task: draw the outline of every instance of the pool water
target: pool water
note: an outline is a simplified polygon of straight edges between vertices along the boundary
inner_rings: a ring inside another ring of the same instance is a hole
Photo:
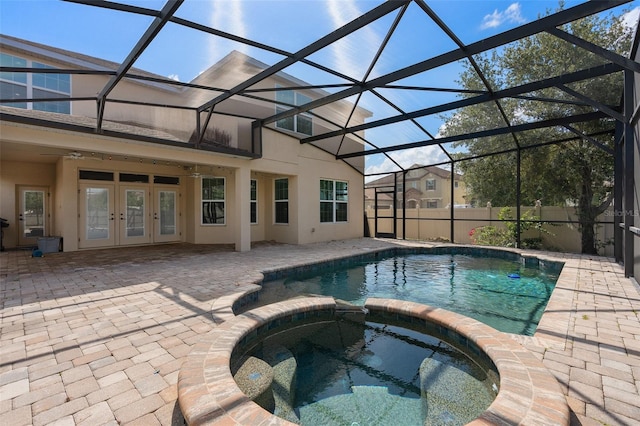
[[[250,308],[302,295],[325,295],[353,304],[363,305],[368,296],[413,301],[447,309],[476,319],[501,331],[525,335],[533,335],[558,278],[559,271],[526,266],[517,261],[494,257],[483,257],[459,254],[413,254],[391,257],[376,261],[361,261],[342,268],[335,268],[312,274],[296,274],[285,279],[265,282],[257,303],[248,307]]]
[[[399,424],[408,426],[429,424],[448,425],[463,425],[474,419],[487,408],[495,398],[497,388],[488,374],[464,354],[437,338],[415,331],[395,326],[366,321],[363,314],[360,319],[340,319],[301,326],[270,336],[252,350],[251,355],[266,360],[285,359],[287,353],[294,358],[295,380],[291,381],[292,372],[275,373],[273,391],[275,398],[275,407],[266,407],[283,418],[304,425],[378,425]],[[280,382],[278,374],[288,378]]]

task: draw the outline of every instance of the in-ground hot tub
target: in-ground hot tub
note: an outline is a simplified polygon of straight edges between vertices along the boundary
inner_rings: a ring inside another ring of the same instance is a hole
[[[492,403],[473,420],[470,424],[544,424],[569,425],[569,408],[557,382],[536,357],[511,338],[477,321],[449,311],[411,302],[386,299],[368,299],[365,306],[367,311],[365,318],[381,324],[403,324],[409,329],[422,331],[443,341],[474,359],[490,378],[499,375],[499,391]],[[240,389],[232,373],[232,364],[238,364],[247,351],[268,336],[306,324],[336,319],[341,310],[332,298],[302,298],[265,306],[245,313],[226,321],[206,336],[206,341],[196,345],[181,368],[178,381],[179,405],[189,425],[197,425],[224,422],[249,425],[270,424],[294,424],[283,417],[279,417],[259,405]],[[263,379],[262,374],[270,367],[256,362],[260,366],[254,371],[246,371],[245,382],[240,384],[247,389],[246,378]],[[252,398],[274,391],[272,382],[270,391],[268,384]],[[427,375],[432,371],[426,366]],[[287,417],[295,421],[296,417]]]

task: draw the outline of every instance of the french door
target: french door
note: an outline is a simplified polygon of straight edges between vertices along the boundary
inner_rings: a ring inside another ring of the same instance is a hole
[[[113,184],[81,184],[79,194],[79,248],[92,248],[108,246],[112,246],[116,244],[115,222],[115,203],[114,190],[115,188]]]
[[[149,185],[131,186],[120,186],[119,221],[119,245],[142,244],[151,242],[151,227],[149,205]]]
[[[154,189],[154,195],[153,226],[154,230],[153,235],[154,242],[165,242],[178,241],[180,237],[178,227],[178,193],[176,189],[168,187],[156,187]]]
[[[48,195],[49,191],[47,187],[34,187],[20,186],[18,189],[18,196],[19,200],[18,205],[19,210],[18,215],[19,228],[18,243],[19,246],[35,246],[39,237],[47,236],[48,232]]]
[[[79,198],[79,230],[79,248],[92,248],[125,245],[136,245],[160,242],[180,241],[179,222],[179,191],[174,187],[131,183],[117,185],[108,183],[87,183],[80,185]]]

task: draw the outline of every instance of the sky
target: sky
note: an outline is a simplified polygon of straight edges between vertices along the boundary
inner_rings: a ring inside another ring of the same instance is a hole
[[[384,2],[376,0],[186,0],[175,15],[179,17],[293,53]],[[84,5],[53,0],[0,0],[0,33],[118,62],[124,60],[151,22],[151,18]],[[169,23],[135,62],[135,67],[180,81],[189,81],[233,50],[238,50],[270,65],[279,61],[282,56]],[[558,1],[536,0],[505,1],[455,0],[426,0],[429,5],[466,45],[526,23],[558,7]],[[456,48],[455,44],[434,25],[414,2],[409,8],[382,55],[368,77],[373,78]],[[393,20],[394,15],[383,18],[334,44],[311,55],[309,59],[361,81]],[[450,94],[430,94],[428,100],[423,94],[404,91],[401,95],[390,92],[384,94],[407,111],[423,108],[456,99]],[[456,63],[398,83],[429,85],[446,88],[456,86],[455,81],[461,70],[461,64]],[[426,139],[425,135],[413,126],[396,126],[385,130],[367,132],[367,138],[382,147],[392,135],[396,144]],[[426,147],[394,153],[393,158],[404,167],[415,163],[430,164],[447,158],[437,147]],[[345,83],[341,79],[299,63],[285,71],[312,84]],[[372,96],[363,96],[359,105],[373,112],[375,120],[398,113]],[[391,161],[381,156],[367,157],[367,173],[378,173],[395,168]],[[636,0],[612,11],[616,14],[627,12],[626,18],[630,26],[638,22],[640,0]],[[159,10],[165,3],[161,0],[123,0],[122,3]],[[425,117],[419,123],[436,136],[442,123],[441,117]],[[566,8],[582,2],[566,0]]]

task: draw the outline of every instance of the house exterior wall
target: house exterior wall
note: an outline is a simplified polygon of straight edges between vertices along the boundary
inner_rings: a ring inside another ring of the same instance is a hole
[[[47,234],[63,238],[64,251],[83,250],[82,237],[80,192],[88,183],[79,179],[80,170],[113,172],[116,177],[113,183],[114,197],[121,197],[119,191],[128,185],[118,180],[119,173],[171,176],[179,178],[180,184],[175,187],[179,194],[178,241],[200,244],[235,244],[237,250],[247,250],[250,242],[266,240],[295,244],[359,237],[363,235],[363,176],[356,168],[364,169],[364,158],[353,161],[355,168],[314,146],[300,143],[300,135],[270,126],[262,129],[262,157],[257,159],[172,145],[164,145],[91,133],[83,133],[4,121],[0,125],[0,155],[0,172],[0,216],[9,220],[10,227],[5,229],[4,247],[18,247],[17,204],[16,194],[20,185],[34,185],[49,188]],[[105,122],[116,121],[169,132],[179,140],[187,142],[195,125],[195,112],[176,109],[146,108],[108,101],[104,117]],[[202,100],[214,97],[210,91],[186,90],[123,79],[110,95],[115,99],[144,101],[170,105],[200,105]],[[225,224],[202,224],[201,179],[189,177],[191,170],[185,170],[180,164],[199,164],[201,176],[223,177],[225,181]],[[348,221],[341,223],[320,223],[320,179],[348,181]],[[251,119],[214,114],[210,124],[232,135],[232,146],[249,148],[251,144]],[[220,111],[260,116],[275,114],[274,105],[248,98],[246,102],[229,99],[220,105]],[[289,224],[274,224],[274,181],[284,177],[289,179]],[[71,80],[72,96],[95,96],[109,80],[106,76],[73,75]],[[242,72],[256,74],[261,69],[245,56],[231,55],[228,61],[204,76],[212,79],[233,75],[234,67],[244,67]],[[54,161],[38,153],[54,151],[96,151],[95,159],[72,160],[61,156]],[[78,68],[77,64],[28,54],[8,48],[5,52],[60,68]],[[256,179],[258,186],[258,223],[249,224],[249,179]],[[92,101],[72,102],[71,116],[96,117],[96,103]],[[349,104],[321,107],[337,118],[349,115],[351,108]],[[292,85],[280,75],[259,83],[268,89],[277,84]],[[361,149],[362,144],[347,140],[344,145],[350,150]],[[319,120],[313,119],[314,132],[321,132],[324,126]],[[17,150],[28,161],[13,161]],[[151,200],[154,184],[131,186],[149,188]],[[153,223],[150,205],[146,213],[149,224]],[[363,122],[364,116],[357,112],[355,119]],[[121,210],[112,213],[118,223]],[[122,241],[116,236],[116,247]],[[117,199],[113,204],[125,204]]]

